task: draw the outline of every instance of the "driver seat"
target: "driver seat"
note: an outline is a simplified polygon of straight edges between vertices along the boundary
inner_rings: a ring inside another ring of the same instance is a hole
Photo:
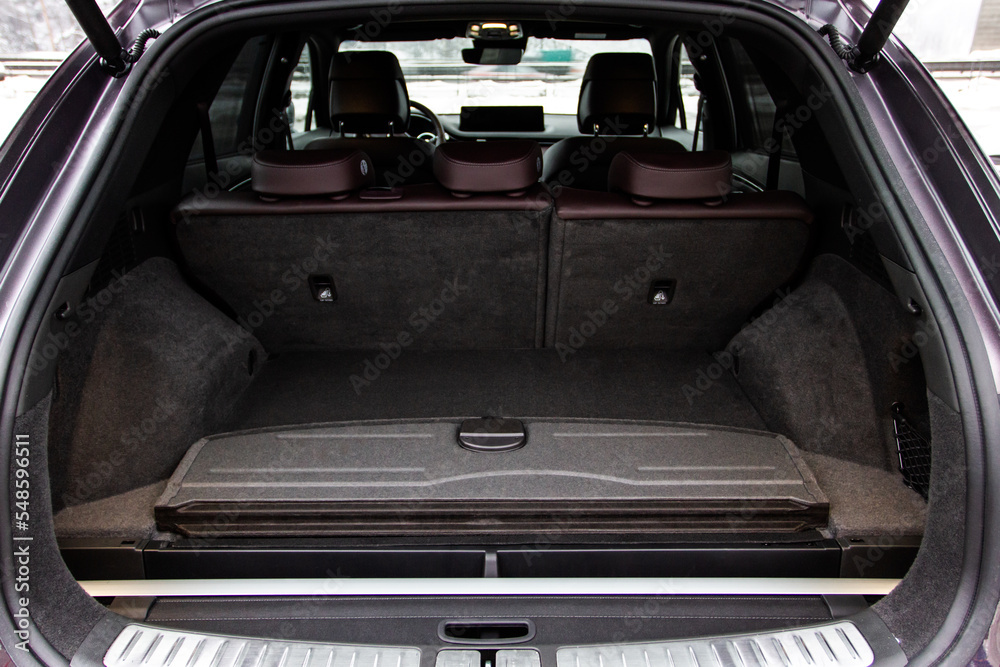
[[[388,187],[433,182],[432,160],[433,148],[428,142],[397,133],[405,132],[409,121],[409,100],[401,67],[395,55],[385,51],[338,52],[332,59],[329,76],[330,108],[333,132],[341,135],[314,140],[306,146],[306,150],[323,149],[358,150],[368,154],[374,166],[376,187]],[[345,133],[355,135],[346,138]]]

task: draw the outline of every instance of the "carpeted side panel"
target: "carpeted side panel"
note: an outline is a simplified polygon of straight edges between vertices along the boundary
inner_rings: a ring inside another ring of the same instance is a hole
[[[965,541],[966,481],[967,476],[963,429],[960,416],[933,394],[927,394],[932,426],[934,465],[931,478],[927,528],[917,557],[907,576],[895,590],[872,607],[897,638],[907,656],[913,656],[926,646],[943,623],[959,587]]]
[[[919,356],[920,342],[927,342],[917,328],[917,319],[903,308],[896,296],[845,261],[832,255],[822,255],[814,262],[810,276],[814,280],[822,281],[834,288],[848,313],[863,354],[878,423],[885,447],[890,469],[898,469],[898,458],[893,432],[892,404],[901,403],[909,420],[923,425],[927,425],[928,411],[923,367]]]
[[[879,361],[877,352],[865,353],[865,345],[875,345],[871,332],[867,330],[863,341],[855,327],[852,313],[828,278],[833,273],[850,282],[843,290],[857,289],[869,279],[850,267],[824,268],[829,264],[844,263],[839,258],[823,256],[802,285],[787,295],[738,334],[726,349],[737,355],[739,383],[770,429],[787,435],[803,450],[835,457],[866,466],[891,470],[893,464],[881,415],[889,406],[882,406],[887,389],[873,386],[872,377],[885,381],[886,370],[869,374],[869,364],[890,364],[887,355]],[[877,313],[865,312],[864,317],[879,317]]]
[[[48,469],[48,438],[51,397],[47,397],[16,419],[14,434],[28,437],[30,452],[31,514],[29,532],[20,534],[30,536],[30,590],[25,594],[30,593],[30,614],[37,627],[54,648],[68,658],[73,655],[95,625],[108,613],[106,609],[83,591],[67,569],[60,555],[53,526]],[[11,489],[14,489],[14,468],[11,472]]]
[[[923,535],[928,505],[919,494],[905,486],[900,475],[883,469],[865,466],[821,454],[805,452],[803,456],[830,502],[830,528],[836,537],[868,537],[876,535],[898,537]]]
[[[204,435],[220,431],[239,397],[251,383],[251,358],[263,359],[263,350],[255,339],[193,292],[183,281],[174,263],[155,257],[121,278],[104,306],[98,301],[91,305],[92,319],[81,324],[81,332],[58,366],[58,390],[52,408],[51,461],[55,507],[59,508],[102,498],[150,484],[168,477],[191,443]]]
[[[166,485],[164,480],[143,487],[91,502],[67,507],[58,512],[54,518],[56,534],[61,538],[110,538],[137,539],[153,537],[157,533],[153,508],[157,499],[162,493]]]

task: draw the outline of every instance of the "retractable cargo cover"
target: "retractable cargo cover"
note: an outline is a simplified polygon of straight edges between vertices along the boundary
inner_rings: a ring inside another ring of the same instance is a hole
[[[788,439],[771,433],[681,425],[611,421],[525,421],[526,445],[513,451],[471,451],[459,446],[460,419],[443,421],[371,422],[251,431],[210,437],[197,442],[184,458],[155,507],[159,527],[189,535],[295,536],[314,535],[388,535],[569,532],[633,533],[650,531],[789,532],[826,526],[829,504],[795,447]]]

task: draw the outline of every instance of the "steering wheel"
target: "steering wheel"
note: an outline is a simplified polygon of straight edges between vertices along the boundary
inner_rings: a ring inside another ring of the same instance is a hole
[[[424,104],[410,100],[409,104],[411,109],[416,112],[414,115],[426,119],[433,125],[434,133],[426,132],[421,133],[416,137],[426,141],[435,147],[444,143],[447,139],[443,124],[434,112]]]

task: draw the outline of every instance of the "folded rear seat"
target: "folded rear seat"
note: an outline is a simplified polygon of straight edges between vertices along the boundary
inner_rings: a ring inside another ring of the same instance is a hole
[[[375,349],[398,344],[414,348],[520,348],[541,346],[544,330],[545,279],[552,200],[539,182],[541,152],[533,141],[445,145],[435,153],[434,171],[440,182],[389,189],[371,188],[373,168],[367,155],[353,149],[258,153],[252,165],[252,192],[225,192],[212,199],[199,194],[186,197],[173,212],[178,247],[191,275],[232,308],[235,317],[271,352],[299,349]]]
[[[728,342],[759,304],[779,297],[778,290],[794,275],[807,248],[812,216],[804,201],[794,193],[775,191],[731,195],[732,166],[730,156],[721,150],[697,153],[623,152],[611,160],[607,192],[565,188],[558,194],[552,228],[549,299],[546,346],[556,346],[564,356],[583,346],[719,350]]]

